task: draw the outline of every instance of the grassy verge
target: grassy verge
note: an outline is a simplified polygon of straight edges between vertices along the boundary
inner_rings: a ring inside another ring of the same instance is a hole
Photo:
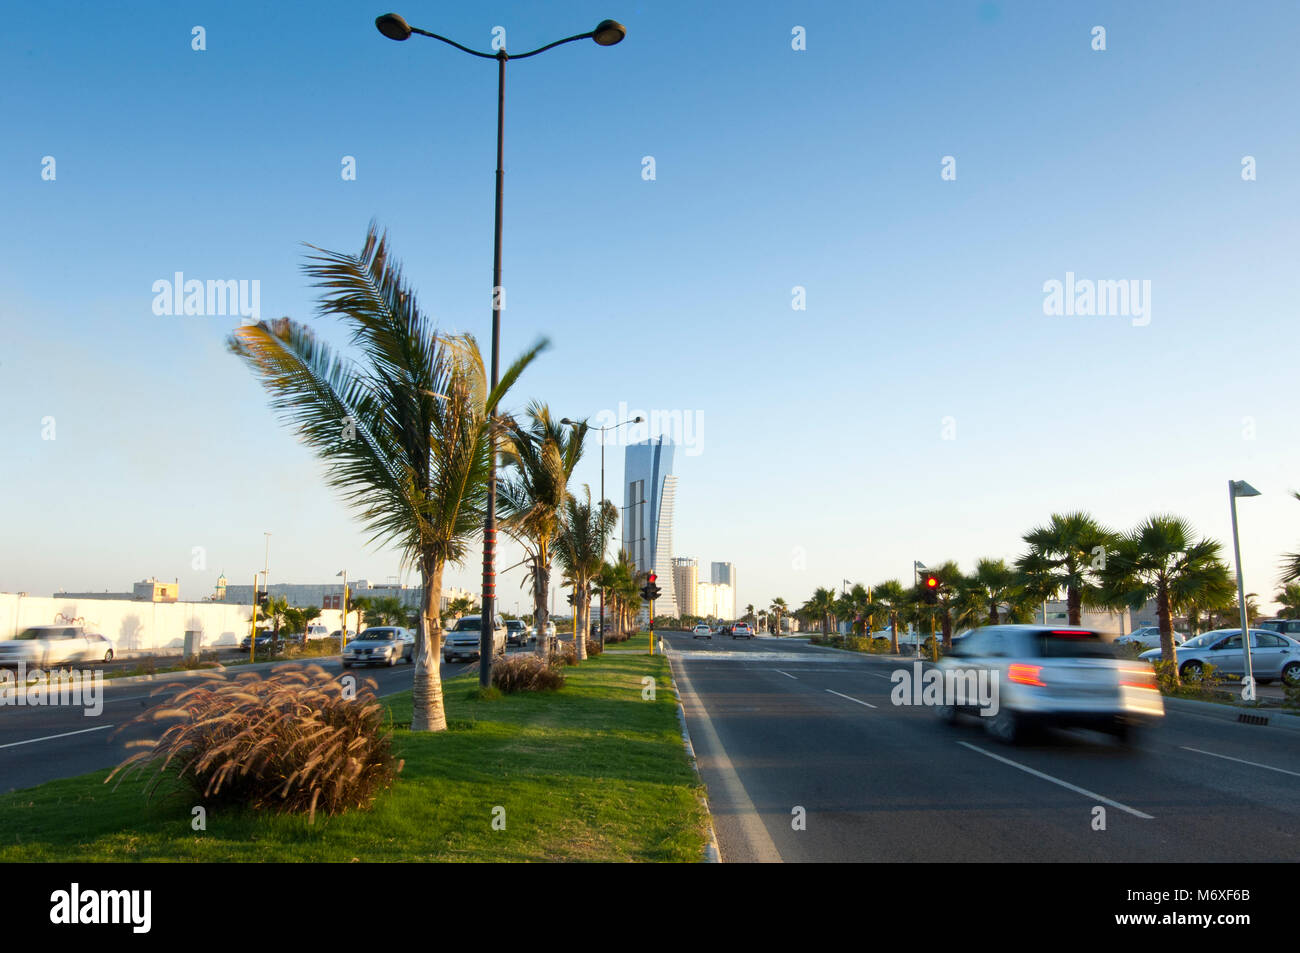
[[[106,770],[0,796],[0,861],[478,861],[695,861],[701,858],[705,835],[697,782],[681,741],[666,659],[613,654],[567,669],[568,682],[562,692],[477,699],[477,687],[459,679],[447,682],[448,733],[410,734],[411,700],[408,692],[387,698],[395,729],[395,752],[406,764],[395,785],[368,810],[307,823],[305,819],[245,811],[208,811],[206,831],[192,830],[194,796],[174,788],[146,802],[138,781],[105,786]],[[655,680],[655,701],[642,700],[644,677]],[[504,809],[505,830],[493,829],[494,809]]]

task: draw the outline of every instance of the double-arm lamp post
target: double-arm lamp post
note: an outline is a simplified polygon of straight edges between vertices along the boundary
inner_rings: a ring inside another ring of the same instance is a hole
[[[601,476],[600,507],[602,511],[605,498],[604,476],[605,472],[605,433],[629,424],[642,423],[645,417],[639,415],[623,421],[602,427],[590,428],[598,431],[600,435],[601,453]],[[599,593],[600,597],[598,638],[603,650],[604,638],[604,591],[602,586]],[[580,424],[567,418],[562,418],[560,424],[575,428]],[[601,558],[603,567],[604,553],[602,550]]]
[[[561,39],[523,54],[508,55],[503,48],[491,53],[476,51],[443,36],[411,26],[400,15],[389,13],[376,18],[376,27],[384,36],[396,41],[404,41],[417,34],[438,40],[476,57],[496,60],[498,65],[496,180],[492,309],[491,390],[498,386],[500,341],[500,297],[502,264],[504,91],[506,61],[528,58],[569,42],[590,38],[600,46],[612,46],[624,40],[626,29],[614,20],[603,20],[592,31]],[[484,530],[479,682],[484,687],[489,685],[495,624],[496,476],[495,427],[490,436],[493,448],[488,477],[488,493]]]

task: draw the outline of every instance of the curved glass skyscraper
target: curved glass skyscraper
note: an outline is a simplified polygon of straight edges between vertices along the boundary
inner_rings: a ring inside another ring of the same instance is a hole
[[[654,571],[662,594],[656,601],[656,615],[679,616],[674,583],[673,564],[673,526],[676,480],[673,468],[676,447],[661,436],[643,443],[629,445],[626,449],[624,474],[626,507],[623,511],[622,547],[631,554],[638,572]]]

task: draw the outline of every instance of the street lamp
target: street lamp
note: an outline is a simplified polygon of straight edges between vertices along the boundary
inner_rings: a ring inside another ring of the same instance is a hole
[[[1245,684],[1250,686],[1252,700],[1254,696],[1254,684],[1250,646],[1250,636],[1239,545],[1236,501],[1237,497],[1250,497],[1259,496],[1260,492],[1244,481],[1229,480],[1229,490],[1234,552],[1235,559],[1245,676]]]
[[[592,428],[600,432],[601,456],[601,484],[600,497],[602,508],[605,498],[604,476],[605,472],[605,432],[633,423],[640,423],[644,421],[644,417],[639,415],[633,418],[602,427]],[[600,592],[599,621],[599,643],[603,650],[604,617],[603,588]],[[575,428],[580,424],[567,418],[561,418],[560,424]],[[610,21],[605,21],[600,25],[612,24],[621,30],[622,28]],[[611,45],[623,37],[618,38],[602,45]],[[604,555],[602,551],[602,565],[604,560]],[[597,37],[597,43],[602,42]]]
[[[341,643],[340,648],[342,653],[346,646],[347,632],[348,599],[347,576],[347,570],[342,570],[335,575],[343,578],[343,589],[340,603],[342,610]]]
[[[495,391],[499,381],[500,325],[500,295],[502,266],[504,95],[506,60],[528,58],[560,45],[590,37],[599,46],[613,46],[626,37],[626,29],[614,20],[603,20],[590,32],[568,37],[519,55],[509,56],[503,48],[491,53],[476,51],[440,35],[411,26],[399,14],[389,13],[376,18],[375,26],[382,35],[396,41],[405,41],[414,33],[436,39],[476,57],[496,60],[498,65],[498,82],[494,248],[492,303],[491,389]],[[487,687],[490,681],[495,611],[496,491],[496,434],[494,429],[490,434],[491,446],[484,531],[481,619],[485,620],[480,629],[480,686]]]

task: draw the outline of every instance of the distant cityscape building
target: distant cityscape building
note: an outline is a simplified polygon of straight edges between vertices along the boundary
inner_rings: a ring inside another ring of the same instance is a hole
[[[696,586],[696,616],[730,622],[736,620],[734,590],[727,584],[717,584],[709,582],[699,582]]]
[[[273,598],[284,598],[290,606],[341,609],[343,590],[342,582],[314,584],[270,584],[269,591]],[[396,583],[372,583],[365,579],[349,581],[348,588],[350,602],[359,598],[376,599],[394,596],[405,608],[418,609],[422,603],[423,588],[419,586],[406,586]],[[215,601],[249,604],[252,600],[253,585],[225,585],[223,598]],[[443,589],[440,605],[440,612],[447,612],[452,601],[459,598],[468,598],[477,607],[480,603],[479,595],[471,591],[452,587]]]
[[[179,601],[179,585],[177,580],[172,583],[161,582],[151,576],[150,578],[134,584],[131,592],[76,592],[60,591],[53,594],[53,598],[76,599],[125,600],[164,603],[174,603]]]
[[[675,587],[672,559],[676,477],[672,474],[676,447],[663,436],[626,447],[624,476],[625,504],[623,523],[622,548],[630,554],[638,572],[655,571],[661,594],[655,605],[656,615],[679,616]]]
[[[730,587],[733,600],[733,614],[734,612],[734,600],[738,591],[738,581],[735,567],[733,563],[715,561],[711,563],[710,581],[715,584],[723,584]],[[734,614],[730,618],[735,618]]]
[[[698,581],[698,560],[690,557],[673,557],[673,566],[674,588],[677,598],[680,616],[697,616],[696,593]]]

